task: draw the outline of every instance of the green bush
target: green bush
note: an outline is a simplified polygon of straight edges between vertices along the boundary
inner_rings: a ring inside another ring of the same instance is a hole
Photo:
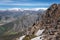
[[[34,35],[27,35],[22,39],[25,40],[32,40],[30,39],[37,37]]]

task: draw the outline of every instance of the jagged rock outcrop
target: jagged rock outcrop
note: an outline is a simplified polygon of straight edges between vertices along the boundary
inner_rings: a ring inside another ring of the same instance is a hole
[[[43,35],[45,35],[43,40],[60,40],[60,4],[52,4],[54,5],[50,5],[52,6],[48,8],[45,15],[43,17],[42,21],[43,23],[42,28],[46,29],[45,30],[43,33]]]
[[[60,4],[54,4],[52,5],[50,6],[52,7],[49,7],[44,15],[42,15],[42,19],[35,24],[33,26],[30,30],[30,33],[28,34],[33,34],[37,32],[39,28],[40,29],[45,29],[43,33],[41,34],[45,36],[43,36],[44,39],[42,40],[60,40]]]

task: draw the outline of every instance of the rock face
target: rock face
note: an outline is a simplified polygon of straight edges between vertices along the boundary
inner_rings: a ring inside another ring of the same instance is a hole
[[[29,34],[35,34],[36,33],[38,29],[45,29],[43,33],[41,34],[45,36],[43,36],[44,39],[42,40],[60,40],[60,4],[52,4],[54,5],[50,5],[52,6],[48,8],[45,14],[42,15],[42,19],[35,24],[33,24],[33,27],[31,29]]]
[[[60,4],[52,4],[54,5],[50,5],[52,6],[48,8],[45,15],[43,16],[42,23],[43,23],[42,28],[46,29],[45,30],[43,33],[43,35],[45,35],[43,40],[60,40],[60,30],[59,32],[60,28]]]

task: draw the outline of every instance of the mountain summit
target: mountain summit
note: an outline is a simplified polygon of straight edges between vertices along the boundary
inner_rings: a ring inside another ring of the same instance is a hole
[[[48,8],[44,16],[43,17],[42,21],[43,25],[41,27],[46,30],[43,32],[43,35],[45,35],[43,40],[60,40],[60,4],[52,4],[54,5],[50,5],[52,6]]]

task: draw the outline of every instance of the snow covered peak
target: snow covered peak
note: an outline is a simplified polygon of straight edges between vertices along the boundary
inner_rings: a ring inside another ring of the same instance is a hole
[[[6,10],[13,11],[21,11],[28,10],[35,11],[42,10],[46,10],[48,8],[10,8]]]
[[[11,11],[24,11],[24,9],[18,8],[12,8],[7,10]]]

